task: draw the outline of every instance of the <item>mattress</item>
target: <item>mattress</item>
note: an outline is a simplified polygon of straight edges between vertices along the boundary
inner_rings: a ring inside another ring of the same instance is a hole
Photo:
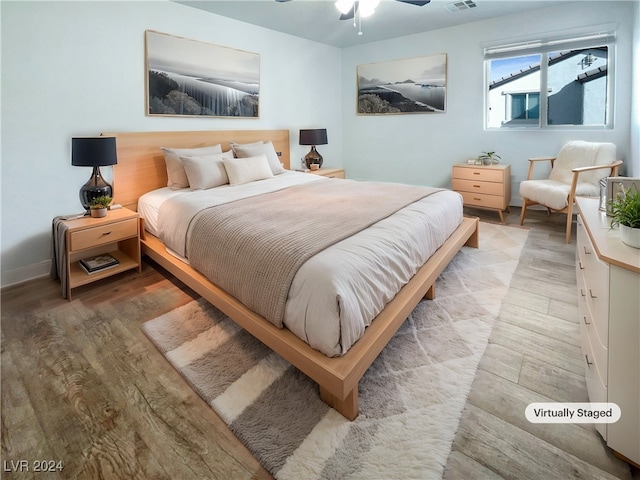
[[[285,306],[284,325],[293,333],[314,348],[329,356],[341,356],[360,338],[373,319],[462,222],[462,198],[457,192],[443,190],[414,203],[358,233],[335,244],[306,261],[295,275]],[[138,210],[145,221],[145,229],[158,237],[179,257],[186,259],[183,238],[190,221],[187,217],[178,219],[178,226],[164,217],[170,209],[163,206],[167,199],[180,195],[193,207],[194,215],[201,209],[313,181],[325,181],[324,177],[294,172],[288,172],[270,179],[237,186],[228,185],[200,191],[159,189],[140,197]]]

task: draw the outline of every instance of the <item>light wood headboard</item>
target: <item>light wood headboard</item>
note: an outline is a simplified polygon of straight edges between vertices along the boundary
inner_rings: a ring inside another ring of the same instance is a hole
[[[191,148],[221,144],[224,152],[229,150],[231,141],[237,143],[251,143],[257,141],[272,141],[281,161],[288,170],[290,166],[289,130],[221,130],[219,131],[174,131],[105,133],[101,135],[116,137],[118,163],[114,167],[113,182],[114,202],[132,210],[137,210],[138,198],[145,193],[167,185],[167,178],[164,155],[160,147]]]

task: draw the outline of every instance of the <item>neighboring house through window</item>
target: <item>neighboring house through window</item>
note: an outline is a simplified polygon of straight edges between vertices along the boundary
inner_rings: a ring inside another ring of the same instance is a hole
[[[509,93],[503,93],[508,97],[505,102],[506,112],[505,118],[511,121],[516,121],[520,120],[537,122],[539,118],[539,92],[528,92],[526,93],[513,92]]]
[[[556,126],[568,126],[611,127],[611,107],[613,103],[613,91],[609,68],[613,63],[613,33],[607,33],[568,39],[530,42],[485,49],[485,63],[487,71],[486,106],[486,128],[550,128]]]

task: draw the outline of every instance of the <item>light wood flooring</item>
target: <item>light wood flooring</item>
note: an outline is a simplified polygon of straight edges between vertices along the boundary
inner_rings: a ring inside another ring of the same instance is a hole
[[[575,220],[571,245],[564,242],[566,215],[555,214],[548,218],[544,211],[528,210],[524,226],[530,228],[529,236],[483,357],[479,365],[443,476],[446,480],[469,479],[587,479],[640,478],[639,472],[615,457],[591,424],[532,424],[524,416],[525,407],[531,402],[588,402],[588,397],[584,375],[584,363],[580,348],[575,269]],[[505,216],[506,224],[519,227],[520,208]],[[485,221],[491,221],[490,213],[468,209],[468,213],[478,215]]]
[[[140,324],[190,301],[196,294],[151,263],[145,262],[142,274],[128,272],[75,290],[72,303],[60,298],[59,284],[45,277],[2,290],[1,387],[1,477],[9,479],[147,479],[266,479],[271,478],[210,408],[198,397],[141,332]],[[543,398],[585,402],[586,395],[577,340],[573,247],[564,245],[562,217],[548,219],[544,213],[534,211],[525,226],[533,228],[523,254],[526,263],[517,270],[507,302],[479,368],[445,472],[446,479],[629,478],[629,468],[610,454],[591,427],[537,428],[523,419],[523,404]],[[51,460],[54,470],[46,474],[33,472],[37,461]],[[468,211],[496,224],[496,213]],[[507,223],[517,226],[519,209],[506,216]]]

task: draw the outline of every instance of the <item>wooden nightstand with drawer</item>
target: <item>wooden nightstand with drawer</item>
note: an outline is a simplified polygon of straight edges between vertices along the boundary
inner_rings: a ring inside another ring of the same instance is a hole
[[[500,164],[484,166],[485,165],[455,164],[452,170],[452,189],[460,193],[463,197],[463,204],[470,207],[494,210],[498,212],[501,223],[504,223],[503,211],[508,211],[511,193],[510,165]]]
[[[100,218],[85,217],[65,221],[67,228],[65,235],[65,248],[67,284],[66,290],[67,298],[71,301],[71,290],[75,288],[107,277],[128,270],[135,268],[141,271],[140,229],[139,214],[125,208],[114,210],[109,210],[106,217]],[[109,253],[118,260],[119,264],[115,266],[89,274],[79,265],[79,260],[103,253]]]
[[[331,178],[336,178],[345,179],[345,173],[344,169],[336,168],[320,168],[315,171],[309,171],[308,173],[319,175]]]

